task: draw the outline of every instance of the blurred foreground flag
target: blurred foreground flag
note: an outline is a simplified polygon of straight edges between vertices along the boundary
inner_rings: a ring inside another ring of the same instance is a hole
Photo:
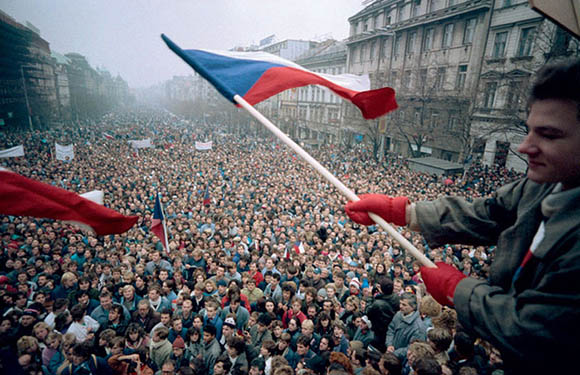
[[[113,210],[103,206],[72,192],[22,176],[16,173],[0,168],[0,214],[18,216],[30,216],[40,218],[48,218],[67,221],[77,222],[84,226],[90,227],[97,235],[118,234],[125,232],[131,228],[138,220],[138,216],[125,216]]]
[[[162,38],[168,46],[172,50],[187,63],[198,73],[207,80],[224,96],[235,104],[234,95],[242,96],[249,104],[253,105],[285,90],[308,85],[320,85],[328,88],[338,95],[350,101],[360,109],[365,119],[371,119],[379,117],[397,108],[394,89],[388,87],[370,90],[370,81],[368,76],[358,76],[350,74],[332,75],[312,72],[292,62],[271,54],[262,51],[246,52],[229,51],[189,50],[183,50],[174,43],[162,33]]]

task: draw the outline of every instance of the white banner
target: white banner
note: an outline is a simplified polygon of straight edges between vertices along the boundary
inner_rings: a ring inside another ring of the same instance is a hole
[[[197,141],[196,140],[195,145],[196,150],[211,150],[213,145],[213,141],[205,142],[199,142]]]
[[[148,139],[138,140],[130,140],[128,141],[132,146],[134,149],[147,148],[151,148],[154,146],[153,145],[150,138],[146,138]]]
[[[73,144],[68,145],[64,146],[59,144],[55,142],[55,156],[57,160],[66,161],[70,161],[74,159],[74,148]]]
[[[20,157],[25,155],[23,145],[19,145],[11,148],[10,149],[0,150],[0,158]]]

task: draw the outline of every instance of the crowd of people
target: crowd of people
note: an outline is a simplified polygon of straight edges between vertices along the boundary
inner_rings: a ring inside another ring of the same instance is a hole
[[[455,311],[436,302],[425,290],[418,263],[377,226],[363,226],[350,221],[343,209],[346,199],[298,157],[273,139],[227,134],[217,125],[194,124],[167,113],[143,111],[107,115],[100,120],[28,133],[0,135],[0,150],[23,144],[26,156],[1,160],[3,166],[15,172],[78,193],[99,190],[105,191],[105,205],[123,214],[140,216],[137,226],[120,235],[95,236],[70,224],[46,219],[0,216],[1,247],[0,264],[0,366],[15,373],[55,375],[128,374],[290,375],[297,374],[501,374],[501,353],[487,342],[469,335],[458,322]],[[474,162],[464,176],[452,176],[452,184],[438,176],[411,171],[403,158],[393,154],[380,162],[361,144],[347,148],[325,145],[311,154],[357,193],[382,193],[406,196],[417,202],[444,196],[460,196],[470,200],[488,195],[522,175],[502,168],[489,168]],[[401,227],[400,232],[433,261],[442,261],[475,278],[487,278],[495,247],[448,245],[431,249],[420,234]],[[169,248],[150,231],[156,194],[161,195],[168,231]],[[54,160],[53,143],[74,144],[75,158],[66,162]],[[126,141],[151,137],[155,147],[136,150]],[[212,150],[196,151],[195,140],[213,140]]]

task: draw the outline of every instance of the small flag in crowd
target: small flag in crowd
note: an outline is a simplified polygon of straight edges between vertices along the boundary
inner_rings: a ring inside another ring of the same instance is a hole
[[[166,221],[163,209],[161,202],[159,198],[159,194],[157,194],[155,202],[152,222],[151,227],[151,231],[160,239],[163,246],[166,252],[169,252],[169,249],[167,237]]]
[[[205,206],[209,206],[210,204],[209,183],[206,187],[204,194],[203,201],[203,205]]]
[[[328,88],[338,95],[350,101],[360,109],[365,119],[371,119],[379,117],[397,108],[394,89],[388,87],[370,90],[370,80],[368,75],[358,76],[350,74],[332,75],[312,72],[286,59],[261,51],[249,52],[196,50],[198,49],[183,50],[162,33],[162,38],[171,50],[180,57],[198,73],[212,84],[224,97],[235,103],[234,97],[238,95],[253,105],[285,90],[308,85],[320,85]]]
[[[138,220],[138,216],[125,216],[113,210],[103,206],[72,192],[22,176],[16,173],[0,168],[0,214],[19,216],[30,216],[40,218],[48,218],[81,223],[91,228],[97,235],[116,234],[124,233],[132,227]]]
[[[111,140],[115,139],[114,138],[113,136],[105,132],[106,133],[103,133],[104,138]]]

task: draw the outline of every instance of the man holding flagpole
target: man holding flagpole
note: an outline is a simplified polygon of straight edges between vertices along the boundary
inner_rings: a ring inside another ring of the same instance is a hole
[[[544,67],[538,74],[529,99],[528,133],[517,150],[528,157],[528,177],[505,186],[489,198],[479,198],[471,202],[455,197],[444,197],[436,200],[412,203],[405,197],[392,197],[372,193],[345,205],[350,218],[363,225],[373,224],[366,212],[375,213],[387,221],[421,232],[432,248],[448,243],[460,243],[474,245],[497,245],[488,280],[466,278],[462,272],[445,263],[437,263],[437,268],[421,267],[421,274],[430,294],[441,304],[455,306],[459,321],[466,330],[490,342],[501,351],[507,373],[564,373],[576,367],[577,341],[580,336],[580,222],[580,89],[580,59]]]

